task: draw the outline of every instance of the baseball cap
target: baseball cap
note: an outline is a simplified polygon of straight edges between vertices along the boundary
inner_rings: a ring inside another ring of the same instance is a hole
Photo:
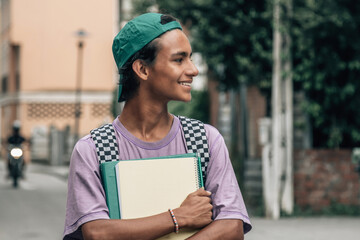
[[[128,60],[128,59],[150,42],[162,34],[166,32],[174,29],[178,29],[183,30],[179,22],[175,21],[168,22],[163,24],[162,19],[163,14],[157,13],[146,13],[135,18],[128,22],[120,31],[114,39],[112,47],[113,54],[116,64],[119,70]],[[118,102],[125,100],[121,98],[122,88],[122,84],[120,81],[119,85]]]

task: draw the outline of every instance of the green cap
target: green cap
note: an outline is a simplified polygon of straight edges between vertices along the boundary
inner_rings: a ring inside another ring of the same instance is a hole
[[[112,49],[114,58],[119,70],[127,62],[129,58],[141,49],[150,42],[162,34],[170,30],[177,29],[183,30],[180,23],[176,21],[172,21],[164,24],[161,23],[161,18],[163,14],[155,13],[146,13],[135,18],[130,21],[122,28],[113,41]],[[119,102],[125,100],[121,98],[122,88],[121,81],[119,87],[118,100]]]

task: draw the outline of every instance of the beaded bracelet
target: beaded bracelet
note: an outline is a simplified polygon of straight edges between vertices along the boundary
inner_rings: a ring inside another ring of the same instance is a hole
[[[179,231],[179,226],[177,222],[176,218],[172,209],[170,209],[168,210],[171,216],[175,226],[175,233],[177,234]]]

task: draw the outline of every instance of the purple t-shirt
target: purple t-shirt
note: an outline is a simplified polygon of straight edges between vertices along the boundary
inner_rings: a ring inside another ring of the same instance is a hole
[[[83,239],[80,226],[87,222],[98,219],[109,219],[108,209],[106,204],[105,193],[101,181],[97,156],[95,145],[89,134],[78,141],[74,148],[71,158],[68,182],[68,192],[64,235],[64,239]],[[241,219],[244,223],[244,233],[248,232],[252,228],[248,215],[229,157],[228,151],[222,136],[215,128],[205,123],[205,127],[208,140],[210,159],[207,171],[207,179],[204,188],[212,193],[213,215],[214,220],[225,219]],[[120,160],[146,158],[187,153],[185,140],[179,119],[174,117],[173,125],[166,137],[159,141],[155,142],[145,142],[133,136],[121,123],[117,117],[113,123],[119,148]]]

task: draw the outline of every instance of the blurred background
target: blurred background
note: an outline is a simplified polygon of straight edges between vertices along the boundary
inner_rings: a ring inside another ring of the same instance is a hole
[[[144,12],[159,12],[173,15],[181,22],[193,48],[193,60],[201,72],[193,84],[193,100],[189,104],[170,102],[169,109],[172,113],[199,119],[216,127],[224,136],[233,164],[254,228],[245,239],[336,239],[355,239],[360,233],[356,228],[360,223],[360,44],[360,2],[353,0],[254,0],[250,1],[242,0],[110,0],[106,1],[84,0],[0,0],[0,139],[2,148],[0,166],[0,239],[60,239],[65,217],[67,171],[71,152],[75,142],[101,124],[111,122],[121,111],[122,105],[116,102],[118,74],[112,55],[111,48],[113,38],[127,21]],[[28,164],[18,189],[13,189],[7,174],[7,139],[12,133],[12,127],[15,120],[21,123],[21,133],[27,141],[23,157]],[[299,226],[309,230],[314,234],[300,235]],[[274,235],[278,227],[285,234]]]

